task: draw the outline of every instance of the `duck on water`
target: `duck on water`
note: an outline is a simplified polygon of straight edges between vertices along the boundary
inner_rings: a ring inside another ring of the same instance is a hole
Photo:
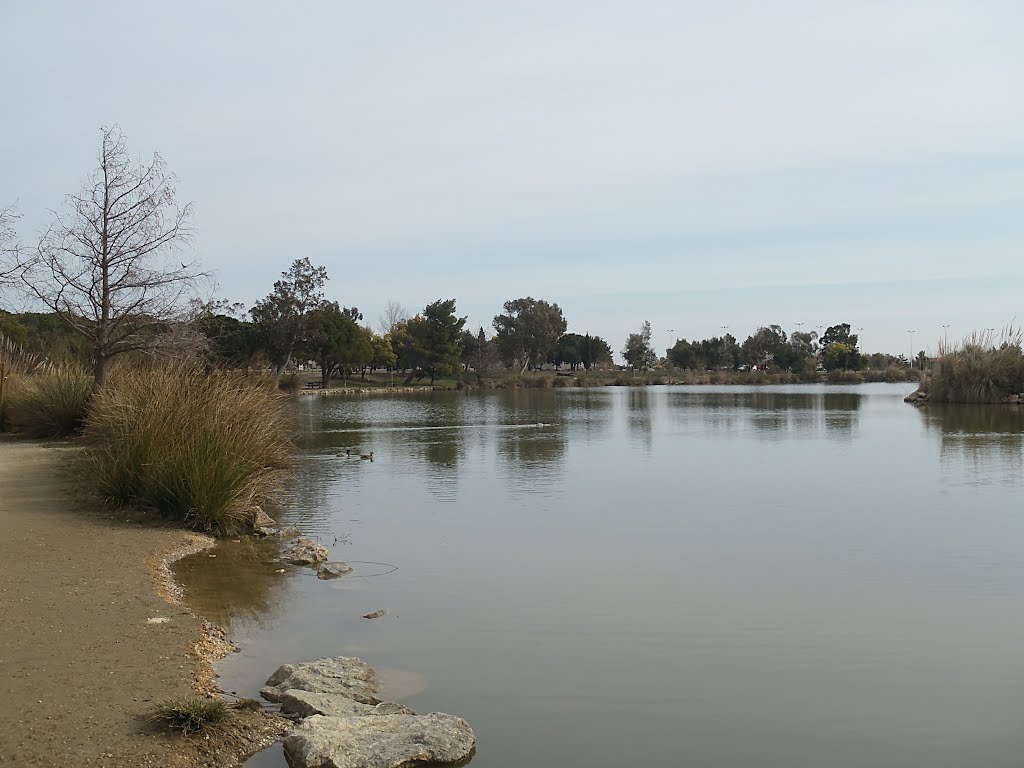
[[[373,450],[366,454],[361,454],[356,451],[354,452],[350,449],[346,449],[345,453],[336,454],[336,457],[351,458],[358,458],[362,460],[368,460],[372,462],[374,459],[374,455]]]

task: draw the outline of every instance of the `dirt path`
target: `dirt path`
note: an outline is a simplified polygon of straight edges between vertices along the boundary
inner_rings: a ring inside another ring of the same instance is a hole
[[[71,448],[36,444],[0,442],[0,766],[181,766],[195,763],[181,754],[177,738],[152,733],[138,717],[160,699],[189,693],[194,664],[188,648],[198,637],[197,620],[181,607],[173,607],[158,597],[144,561],[151,552],[181,546],[186,536],[181,530],[159,530],[130,526],[72,509],[73,495],[61,472]],[[167,623],[147,624],[154,616],[171,618]]]

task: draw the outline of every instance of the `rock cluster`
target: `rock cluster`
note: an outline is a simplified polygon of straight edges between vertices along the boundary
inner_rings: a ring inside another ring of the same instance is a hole
[[[441,713],[419,715],[403,705],[380,700],[374,670],[356,657],[338,657],[282,666],[268,680],[260,694],[266,699],[280,704],[282,712],[302,719],[297,727],[284,739],[284,749],[290,766],[298,768],[394,768],[419,763],[452,763],[461,761],[472,755],[475,745],[475,733],[463,718]]]
[[[919,389],[904,398],[904,402],[915,404],[922,404],[928,402],[929,398],[929,393]]]
[[[300,536],[294,539],[290,544],[281,554],[281,560],[294,565],[304,566],[308,565],[313,566],[326,562],[328,558],[328,552],[326,548],[309,538]]]

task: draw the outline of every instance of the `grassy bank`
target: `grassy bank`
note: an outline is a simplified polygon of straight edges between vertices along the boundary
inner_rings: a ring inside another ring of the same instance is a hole
[[[266,380],[188,366],[124,366],[113,372],[104,388],[94,392],[93,377],[80,366],[43,364],[14,345],[0,341],[0,429],[30,438],[73,437],[83,448],[79,462],[82,485],[107,504],[151,510],[193,528],[227,535],[246,527],[254,507],[274,493],[291,461],[291,425],[285,411],[285,397]]]
[[[1019,329],[1008,327],[997,338],[990,332],[975,333],[950,347],[942,346],[919,390],[931,402],[964,403],[999,403],[1024,393],[1024,352],[1021,347],[1024,336]]]
[[[480,378],[474,371],[462,372],[452,377],[438,379],[432,387],[426,379],[406,383],[404,375],[377,371],[365,375],[332,380],[331,388],[387,389],[393,386],[404,391],[419,389],[426,391],[433,389],[450,390],[473,388],[496,389],[623,386],[696,385],[772,385],[814,383],[849,383],[917,381],[921,373],[916,369],[892,367],[884,370],[817,372],[803,375],[754,371],[702,371],[657,369],[643,372],[613,370],[569,371],[532,371],[521,374],[505,370],[489,372]],[[307,371],[285,378],[285,389],[290,392],[303,391],[310,382],[320,384],[319,372]]]

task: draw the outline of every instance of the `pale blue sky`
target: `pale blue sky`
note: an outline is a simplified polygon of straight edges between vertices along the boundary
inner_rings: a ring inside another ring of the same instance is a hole
[[[178,176],[180,197],[196,202],[197,256],[217,273],[221,295],[251,304],[293,259],[305,256],[329,268],[331,298],[359,306],[374,324],[389,297],[414,310],[437,298],[454,297],[473,325],[488,324],[506,299],[529,295],[559,302],[573,331],[601,334],[618,351],[627,333],[650,319],[659,350],[671,335],[698,338],[728,330],[742,339],[760,324],[854,324],[869,349],[909,353],[908,329],[915,329],[915,348],[933,349],[945,322],[953,335],[1021,319],[1024,276],[1024,2],[994,0],[870,2],[500,2],[462,1],[243,3],[0,2],[0,58],[5,106],[0,128],[0,203],[19,199],[27,241],[94,165],[100,124],[119,122],[134,153],[161,152]]]

